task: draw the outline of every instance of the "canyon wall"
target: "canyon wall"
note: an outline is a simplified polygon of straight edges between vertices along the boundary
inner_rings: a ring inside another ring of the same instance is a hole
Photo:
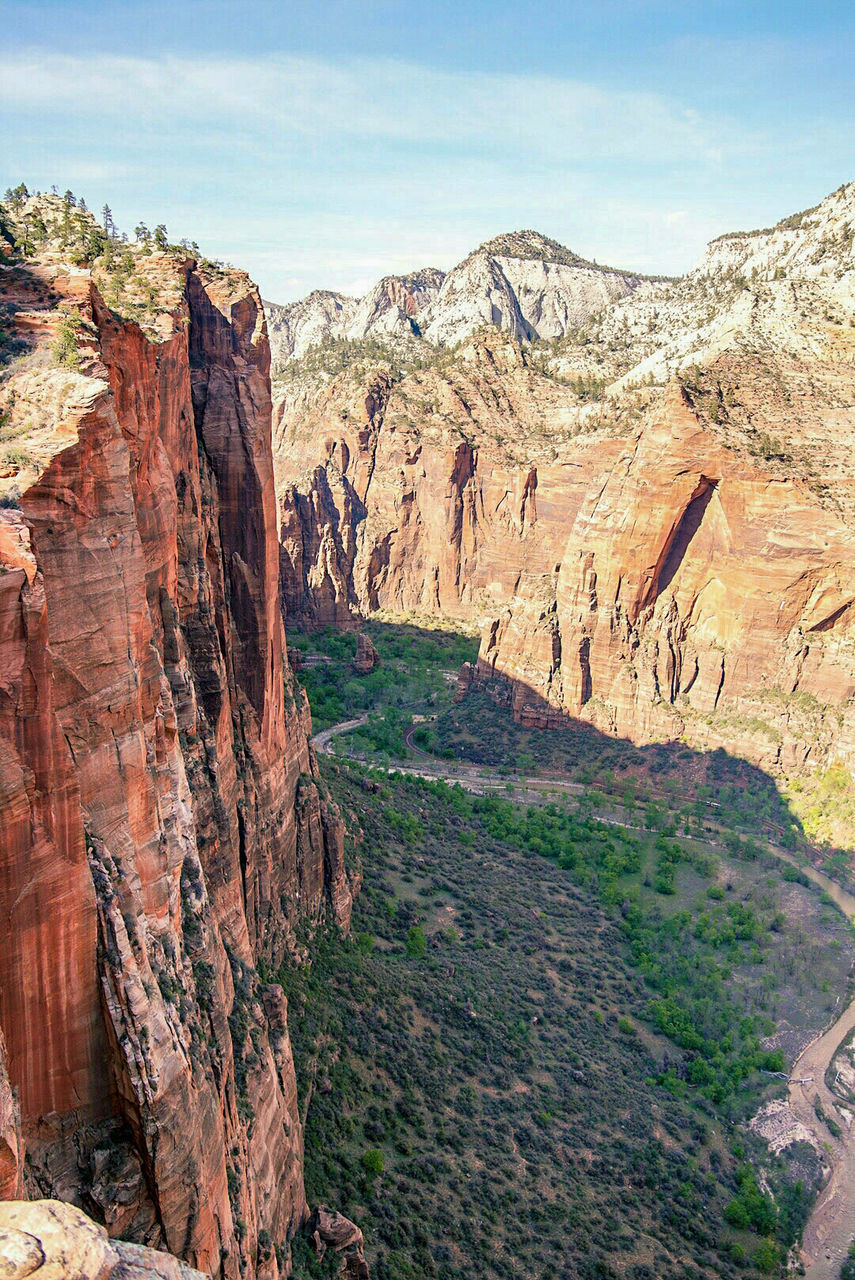
[[[290,1234],[305,1216],[301,1131],[284,993],[258,976],[257,963],[281,960],[300,917],[349,920],[351,890],[343,867],[341,819],[318,791],[307,704],[284,659],[270,427],[269,349],[260,298],[244,276],[156,254],[139,262],[164,301],[144,328],[109,309],[87,271],[47,264],[9,268],[3,283],[20,328],[40,335],[35,355],[3,384],[4,427],[24,433],[34,480],[0,515],[0,807],[0,1023],[5,1034],[8,1081],[18,1089],[29,1193],[73,1201],[105,1222],[111,1234],[170,1250],[211,1276],[277,1276]],[[21,1160],[0,1074],[0,1170],[5,1194],[14,1194]],[[79,351],[58,365],[47,346],[73,304]]]
[[[772,769],[855,762],[855,611],[852,590],[855,542],[845,519],[787,467],[757,458],[712,422],[678,380],[648,391],[638,419],[627,426],[590,419],[573,433],[565,390],[539,375],[524,352],[497,335],[476,339],[448,368],[347,383],[336,381],[312,410],[284,403],[275,416],[277,467],[284,478],[307,452],[316,464],[300,478],[279,484],[282,589],[290,614],[308,626],[348,624],[351,617],[381,609],[461,619],[483,628],[475,680],[511,705],[518,720],[547,728],[568,716],[587,718],[604,731],[640,742],[682,738],[705,749],[724,745]]]
[[[684,392],[672,386],[640,435],[624,447],[606,474],[590,485],[579,508],[565,513],[565,543],[553,580],[538,600],[529,593],[517,597],[489,624],[482,642],[475,679],[505,685],[515,716],[525,723],[547,726],[565,714],[586,719],[612,735],[645,741],[683,738],[706,749],[726,745],[767,767],[793,771],[807,764],[855,763],[855,541],[845,523],[820,508],[813,493],[799,480],[774,477],[736,457],[702,426]]]
[[[722,747],[783,772],[855,762],[855,511],[851,481],[852,369],[855,362],[855,184],[848,184],[815,207],[762,231],[730,234],[712,243],[696,268],[678,281],[605,280],[615,292],[539,334],[557,340],[531,344],[501,313],[453,351],[420,346],[353,349],[344,363],[334,349],[288,363],[274,385],[274,446],[279,502],[282,588],[290,615],[306,626],[348,625],[354,616],[380,610],[452,617],[482,628],[478,667],[462,683],[485,685],[524,722],[545,727],[570,716],[588,719],[605,732],[643,742],[677,738],[704,749]],[[559,303],[532,287],[539,274],[590,269],[531,232],[484,245],[500,263],[511,250],[528,298],[548,317]],[[464,333],[484,320],[483,291],[471,280],[456,299]],[[440,297],[452,288],[454,271],[443,282]]]

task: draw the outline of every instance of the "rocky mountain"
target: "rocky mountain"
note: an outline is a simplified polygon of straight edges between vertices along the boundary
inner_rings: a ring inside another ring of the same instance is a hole
[[[361,299],[317,290],[304,299],[285,306],[265,302],[273,359],[278,364],[303,355],[312,347],[328,341],[361,339],[370,335],[407,336],[420,333],[417,317],[422,314],[439,292],[445,275],[440,270],[428,268],[410,275],[384,277]]]
[[[855,355],[855,185],[848,185],[817,207],[767,230],[714,241],[699,267],[680,281],[645,282],[551,344],[521,347],[513,324],[480,330],[456,352],[419,353],[418,359],[356,350],[348,361],[290,365],[274,387],[283,596],[308,626],[378,609],[434,611],[475,621],[485,629],[475,678],[508,697],[518,718],[547,726],[570,714],[637,741],[675,737],[708,747],[723,745],[779,770],[852,763],[855,744],[855,536],[849,462],[855,417],[852,371]],[[544,269],[542,261],[516,257],[518,271]],[[481,270],[505,257],[479,252]]]
[[[0,1183],[4,1196],[24,1191],[85,1206],[115,1236],[171,1251],[212,1277],[276,1277],[287,1262],[289,1236],[305,1217],[301,1129],[284,994],[258,972],[294,948],[297,923],[326,915],[347,926],[351,901],[340,818],[318,785],[307,705],[285,661],[270,434],[269,346],[260,298],[248,278],[144,241],[131,247],[109,239],[75,202],[50,196],[20,200],[2,211],[0,453],[0,919]]]
[[[320,344],[344,340],[352,342],[372,337],[388,340],[422,338],[434,345],[453,346],[484,325],[493,325],[520,340],[557,339],[615,300],[631,294],[642,282],[638,275],[600,267],[583,259],[560,244],[531,230],[501,235],[483,244],[446,275],[429,268],[408,276],[384,278],[361,300],[319,291],[286,307],[267,304],[274,363],[279,366]]]

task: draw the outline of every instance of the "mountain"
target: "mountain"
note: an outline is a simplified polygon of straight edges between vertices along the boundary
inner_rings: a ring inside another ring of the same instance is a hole
[[[301,300],[284,307],[265,302],[268,319],[272,356],[276,364],[304,355],[313,346],[336,340],[358,340],[371,335],[406,336],[419,331],[416,319],[437,295],[445,275],[436,269],[428,268],[410,275],[384,277],[361,300],[334,293],[316,291]]]
[[[706,747],[725,746],[781,772],[855,763],[855,533],[849,457],[855,419],[850,368],[855,354],[853,247],[855,186],[850,183],[807,212],[764,231],[727,236],[712,243],[699,266],[680,281],[646,281],[552,343],[525,349],[513,324],[475,329],[483,314],[475,303],[471,335],[456,352],[354,350],[288,366],[273,388],[283,594],[290,610],[312,626],[380,608],[444,613],[484,627],[475,679],[509,700],[518,719],[545,726],[576,715],[611,733],[642,741],[678,737]],[[472,255],[473,275],[512,261],[517,272],[551,273],[545,260],[495,254],[498,242]],[[592,271],[559,262],[555,271]]]
[[[3,679],[0,695],[0,1028],[0,1188],[20,1195],[25,1150],[27,1192],[85,1206],[115,1235],[176,1253],[211,1277],[277,1277],[291,1234],[306,1216],[301,1126],[284,994],[262,975],[294,948],[300,923],[326,917],[347,926],[352,890],[344,869],[342,821],[319,787],[307,704],[287,665],[280,602],[270,423],[269,347],[260,296],[245,275],[145,241],[131,247],[108,237],[73,199],[20,197],[3,215],[0,416],[0,627]]]
[[[408,276],[386,277],[361,299],[319,291],[285,307],[266,303],[275,366],[304,355],[312,346],[343,340],[357,342],[368,337],[405,340],[420,336],[433,345],[453,346],[487,323],[506,331],[519,340],[556,339],[613,301],[632,293],[642,281],[636,274],[600,267],[583,259],[555,241],[531,230],[500,235],[483,244],[447,274],[430,267]]]

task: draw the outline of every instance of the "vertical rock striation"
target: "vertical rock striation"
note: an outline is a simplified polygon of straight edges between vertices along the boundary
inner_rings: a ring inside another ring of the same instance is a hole
[[[256,964],[282,958],[299,917],[349,919],[351,893],[343,865],[340,819],[317,793],[307,705],[284,659],[270,429],[269,349],[260,299],[245,277],[154,254],[144,265],[168,283],[169,307],[156,318],[157,337],[111,311],[86,273],[76,272],[75,292],[90,350],[81,369],[19,374],[8,410],[38,418],[38,477],[0,524],[0,652],[4,661],[0,697],[0,1020],[6,1035],[9,1080],[20,1092],[31,1192],[72,1200],[103,1218],[111,1233],[166,1248],[212,1276],[278,1275],[276,1252],[305,1214],[301,1133],[283,993],[258,979]],[[0,1072],[0,1172],[10,1193],[13,1143]],[[49,273],[45,325],[66,289],[61,271]]]

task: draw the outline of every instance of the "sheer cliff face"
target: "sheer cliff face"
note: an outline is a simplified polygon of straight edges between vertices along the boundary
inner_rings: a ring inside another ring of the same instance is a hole
[[[729,746],[765,765],[791,770],[841,759],[851,768],[855,762],[855,625],[852,590],[855,542],[844,523],[819,507],[815,496],[800,481],[777,478],[737,458],[703,427],[683,393],[674,387],[654,412],[647,427],[587,489],[577,509],[566,510],[565,544],[555,575],[540,599],[518,597],[491,623],[482,642],[477,678],[505,682],[517,718],[534,725],[555,724],[563,713],[586,718],[609,733],[638,740],[684,737],[700,747]]]
[[[484,630],[476,678],[508,700],[518,718],[543,727],[575,715],[636,742],[679,737],[701,747],[724,746],[769,767],[789,770],[838,761],[855,765],[855,542],[847,464],[855,418],[850,401],[855,281],[851,228],[855,222],[855,185],[784,228],[716,243],[698,271],[679,284],[649,286],[609,309],[584,341],[528,354],[496,333],[477,336],[459,351],[408,373],[371,364],[333,376],[295,369],[278,386],[274,433],[280,509],[282,587],[290,612],[312,626],[379,609],[437,612],[478,622]]]
[[[5,1033],[9,1081],[18,1089],[33,1190],[94,1207],[113,1233],[167,1248],[212,1275],[277,1275],[276,1257],[257,1237],[281,1244],[304,1213],[301,1132],[283,992],[257,978],[256,961],[281,958],[298,918],[329,911],[346,924],[350,907],[339,821],[316,791],[306,706],[284,660],[270,430],[269,351],[260,300],[247,280],[163,258],[156,264],[173,300],[154,338],[108,310],[87,274],[43,265],[30,300],[17,296],[18,322],[56,328],[58,301],[71,296],[83,315],[80,369],[54,368],[42,355],[4,385],[7,422],[28,420],[38,479],[22,494],[21,511],[0,511],[0,651],[0,783],[4,821],[0,833],[0,1022]],[[9,1182],[10,1150],[0,1078],[0,1174]]]

